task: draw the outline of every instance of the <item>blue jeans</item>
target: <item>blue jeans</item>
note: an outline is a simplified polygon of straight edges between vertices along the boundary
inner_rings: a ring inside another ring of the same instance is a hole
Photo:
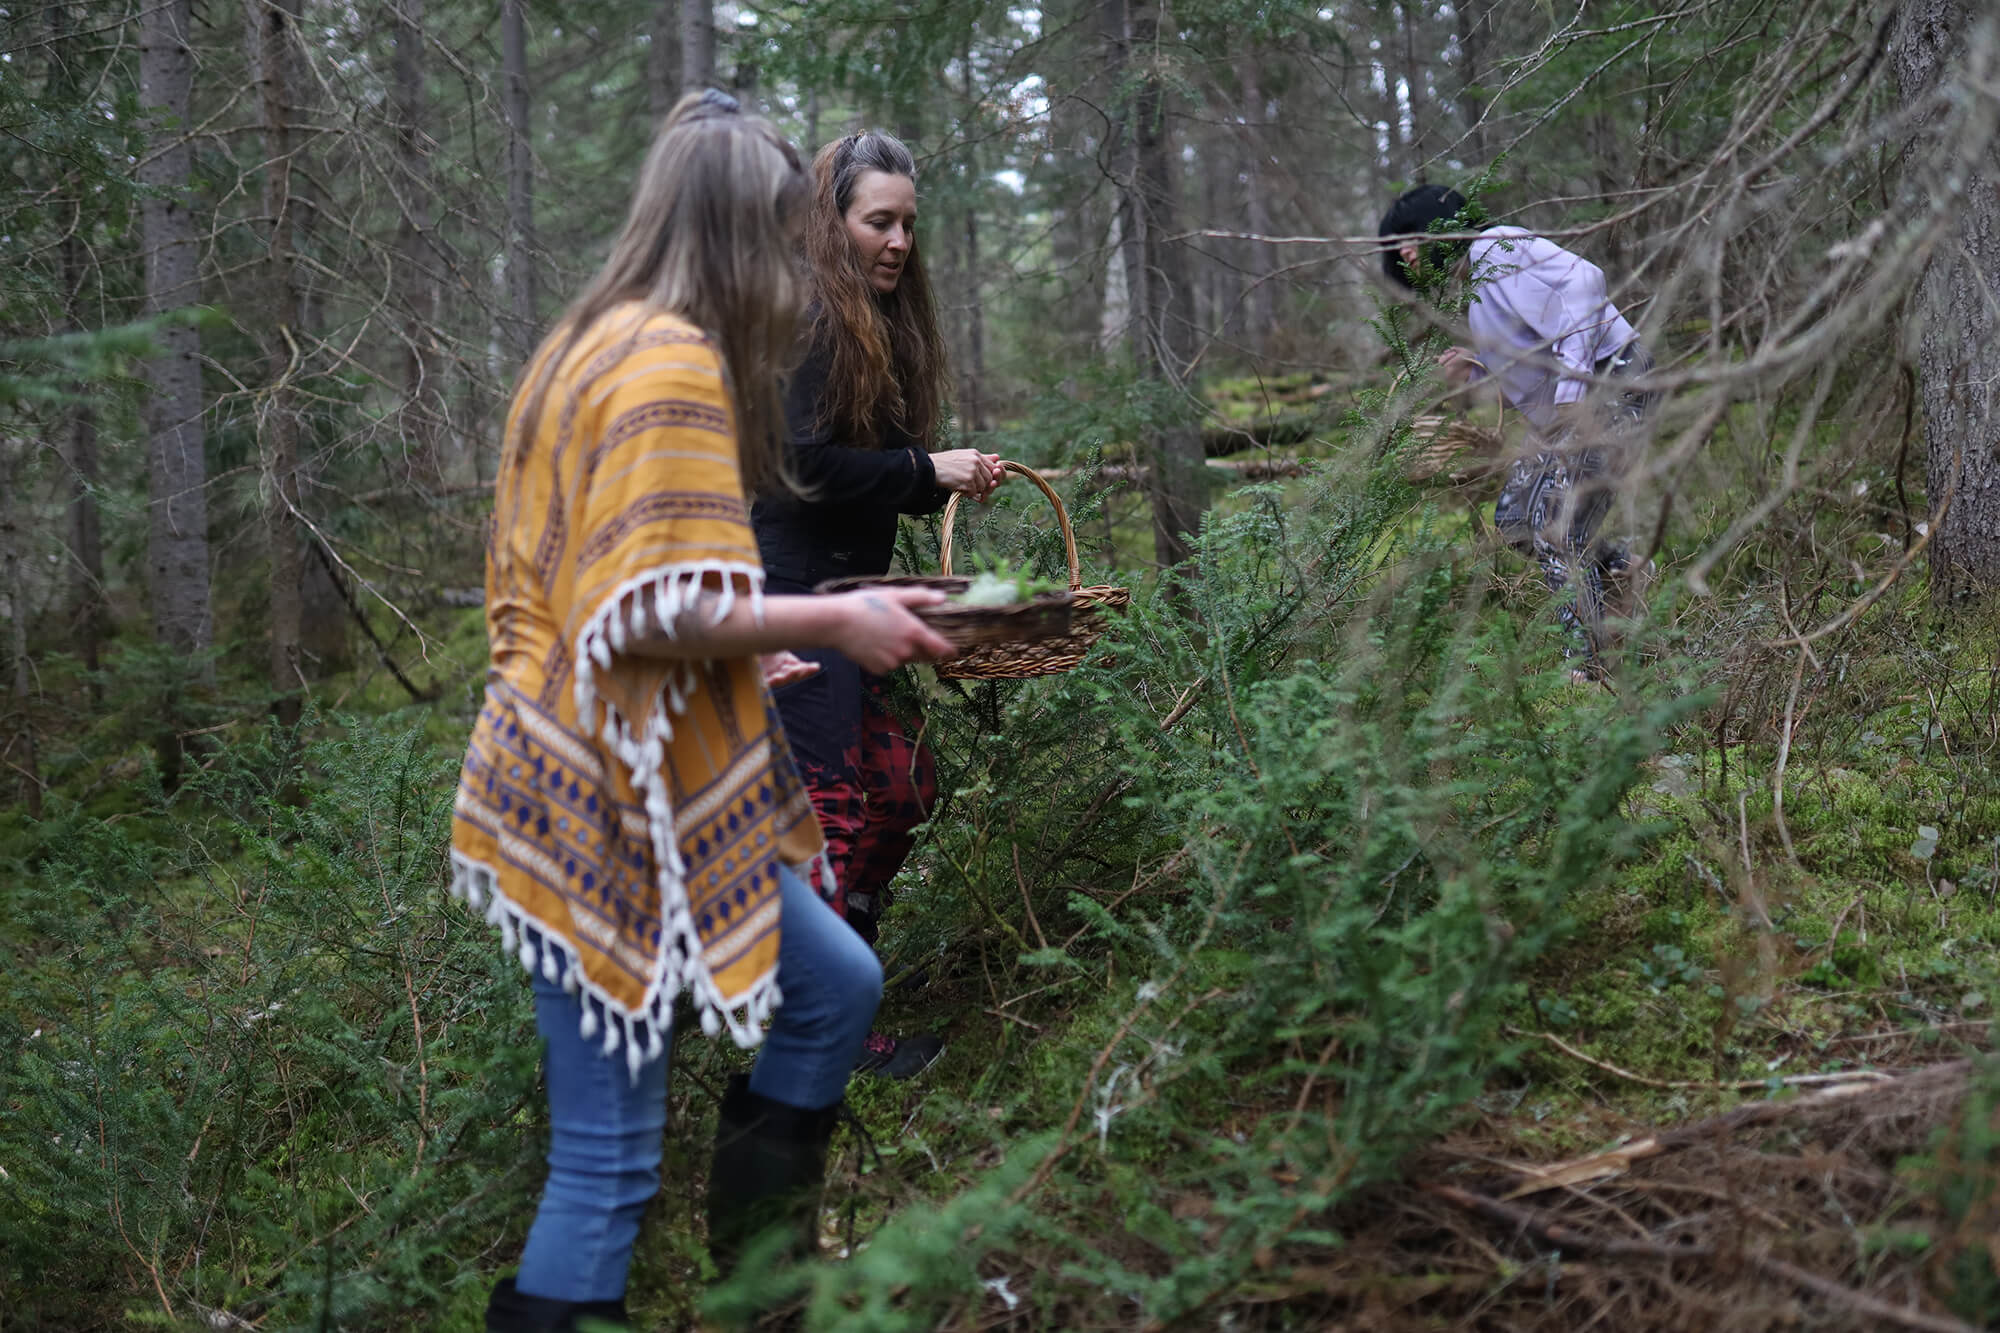
[[[666,1120],[667,1058],[643,1065],[635,1084],[622,1057],[606,1058],[600,1043],[579,1036],[583,999],[536,974],[534,984],[538,1029],[546,1041],[546,1082],[551,1124],[549,1176],[515,1279],[518,1290],[529,1295],[572,1303],[620,1298],[644,1207],[658,1191]],[[821,1109],[840,1101],[873,1019],[881,995],[882,973],[871,949],[791,871],[780,869],[781,931],[778,980],[782,998],[749,1079],[753,1093],[804,1110]]]

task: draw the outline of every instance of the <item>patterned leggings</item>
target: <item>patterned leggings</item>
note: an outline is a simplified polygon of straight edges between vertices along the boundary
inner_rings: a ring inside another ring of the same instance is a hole
[[[936,805],[937,785],[934,756],[921,741],[921,719],[914,725],[897,716],[888,703],[886,678],[870,675],[836,653],[817,652],[800,654],[821,664],[819,675],[779,690],[774,698],[824,835],[834,882],[828,884],[815,866],[812,884],[871,946],[888,905],[887,888],[914,846],[914,830]]]
[[[1509,543],[1540,566],[1547,587],[1558,594],[1574,585],[1574,600],[1561,604],[1557,619],[1571,634],[1565,655],[1595,658],[1604,647],[1605,583],[1627,572],[1632,556],[1625,543],[1598,540],[1597,531],[1611,506],[1612,494],[1604,448],[1549,449],[1518,459],[1512,466],[1495,508],[1495,523]]]
[[[1599,404],[1585,424],[1554,436],[1540,451],[1517,460],[1511,467],[1495,508],[1495,525],[1514,548],[1537,563],[1550,590],[1559,594],[1574,585],[1574,600],[1561,605],[1557,618],[1571,636],[1565,655],[1595,660],[1605,647],[1604,615],[1607,580],[1619,580],[1630,572],[1633,555],[1624,543],[1599,539],[1598,531],[1609,511],[1621,470],[1618,466],[1657,401],[1657,394],[1629,389]],[[1655,364],[1642,344],[1635,342],[1597,365],[1599,378],[1640,377]]]

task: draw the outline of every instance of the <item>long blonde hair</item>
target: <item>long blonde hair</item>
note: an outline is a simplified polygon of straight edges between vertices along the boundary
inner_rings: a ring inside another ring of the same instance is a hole
[[[661,125],[645,159],[624,225],[599,271],[570,305],[528,364],[542,366],[533,384],[523,384],[519,426],[506,451],[511,460],[525,451],[555,369],[594,322],[612,307],[629,300],[681,316],[699,328],[715,345],[732,399],[742,475],[747,494],[796,488],[784,463],[781,376],[790,362],[804,297],[794,258],[797,227],[809,205],[809,184],[796,149],[764,118],[741,113],[734,99],[713,90],[683,96]]]
[[[908,147],[887,132],[873,130],[854,133],[823,146],[813,161],[813,206],[804,245],[816,311],[811,339],[831,357],[826,391],[817,407],[818,424],[845,431],[852,443],[872,448],[880,425],[893,420],[926,446],[934,445],[949,402],[949,375],[946,354],[921,248],[913,237],[895,292],[881,295],[871,287],[846,228],[845,217],[861,174],[871,170],[915,180],[916,164]]]

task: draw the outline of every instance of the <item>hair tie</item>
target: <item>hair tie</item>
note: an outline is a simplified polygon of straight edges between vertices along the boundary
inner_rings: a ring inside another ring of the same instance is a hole
[[[735,96],[711,86],[700,93],[695,110],[696,118],[706,118],[710,116],[729,116],[740,115],[742,111],[741,104]]]

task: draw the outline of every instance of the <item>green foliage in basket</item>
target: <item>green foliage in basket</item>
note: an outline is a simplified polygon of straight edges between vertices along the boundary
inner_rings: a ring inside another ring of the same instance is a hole
[[[1017,565],[1003,556],[989,563],[983,558],[974,556],[979,572],[974,576],[966,590],[953,596],[952,602],[970,606],[996,607],[1024,603],[1041,594],[1060,590],[1058,585],[1036,575],[1026,565]]]

